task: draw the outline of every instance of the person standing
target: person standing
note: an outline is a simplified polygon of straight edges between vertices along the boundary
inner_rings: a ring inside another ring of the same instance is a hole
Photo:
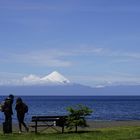
[[[16,106],[15,109],[17,113],[17,117],[19,125],[19,133],[22,133],[22,125],[23,125],[28,133],[29,129],[24,121],[25,115],[26,112],[27,114],[28,110],[28,106],[24,103],[23,102],[21,98],[19,98],[21,97],[17,98],[16,102]]]
[[[12,95],[10,95],[5,99],[4,104],[2,108],[2,112],[4,112],[5,118],[5,122],[3,124],[3,129],[4,133],[12,133],[12,118],[13,112],[12,107],[14,99],[14,96]]]
[[[14,97],[11,93],[8,98],[9,98],[10,102],[10,109],[12,116],[13,114],[13,110],[12,106],[14,101]]]

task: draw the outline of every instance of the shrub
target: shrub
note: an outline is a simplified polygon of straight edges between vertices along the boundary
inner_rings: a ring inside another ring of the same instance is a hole
[[[77,132],[77,128],[78,126],[82,127],[86,127],[87,125],[85,117],[89,115],[91,115],[92,111],[93,110],[90,110],[87,106],[81,105],[77,105],[73,107],[68,107],[67,110],[69,113],[67,120],[67,128],[71,130],[73,128],[75,128],[75,132]]]

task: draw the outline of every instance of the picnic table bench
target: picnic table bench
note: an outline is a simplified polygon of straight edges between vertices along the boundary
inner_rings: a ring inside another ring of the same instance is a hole
[[[55,128],[57,127],[55,126],[58,126],[62,128],[62,132],[61,130],[62,134],[64,132],[64,128],[66,123],[66,120],[67,116],[32,116],[32,118],[31,122],[35,124],[31,125],[30,126],[34,128],[35,128],[35,133],[39,132],[38,131],[38,127],[45,127],[45,129],[47,129],[51,127],[52,128],[56,130],[57,131],[59,130]]]

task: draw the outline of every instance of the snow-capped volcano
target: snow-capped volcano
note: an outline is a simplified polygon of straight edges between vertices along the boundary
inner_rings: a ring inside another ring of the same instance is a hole
[[[46,80],[46,82],[59,83],[70,83],[70,81],[62,75],[56,71],[55,71],[50,74],[40,79],[45,82]]]
[[[22,79],[25,85],[26,84],[54,84],[52,85],[59,84],[67,84],[71,82],[61,74],[56,71],[55,71],[46,76],[42,77],[41,77],[34,75],[30,75],[26,77],[22,77],[24,78]]]

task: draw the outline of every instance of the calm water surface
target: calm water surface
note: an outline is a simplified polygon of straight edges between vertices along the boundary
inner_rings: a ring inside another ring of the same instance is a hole
[[[93,114],[86,119],[99,120],[140,120],[140,96],[22,96],[23,100],[27,103],[29,107],[29,111],[27,115],[26,116],[26,121],[30,121],[32,115],[66,115],[67,113],[66,109],[68,106],[72,106],[78,104],[83,104],[87,106],[93,110]],[[2,112],[0,112],[0,121],[2,122],[4,118],[4,116]],[[16,121],[16,113],[14,109],[14,111],[13,120]],[[6,97],[0,96],[0,103]],[[14,108],[15,106],[15,101],[13,107]]]

